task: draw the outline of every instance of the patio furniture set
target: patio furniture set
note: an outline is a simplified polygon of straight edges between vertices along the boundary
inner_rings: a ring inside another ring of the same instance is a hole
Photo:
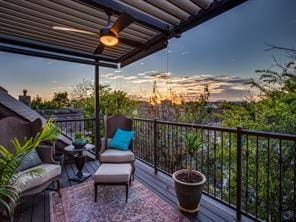
[[[95,202],[97,198],[97,185],[124,185],[126,188],[126,202],[128,198],[128,189],[131,184],[131,180],[134,179],[135,168],[134,164],[135,160],[135,156],[132,150],[132,145],[131,141],[133,137],[132,126],[132,121],[131,119],[121,115],[115,115],[117,116],[110,117],[104,116],[104,123],[105,129],[104,136],[101,140],[102,142],[102,146],[101,151],[99,155],[99,160],[101,164],[98,169],[93,176],[95,192]],[[72,178],[69,179],[76,182],[81,182],[85,180],[91,176],[90,174],[82,172],[85,163],[86,157],[83,152],[90,150],[94,148],[94,146],[90,144],[86,144],[85,146],[76,148],[72,145],[65,147],[65,151],[72,153],[78,153],[75,155],[73,155],[76,166],[79,172]],[[112,138],[117,136],[119,132],[123,133],[123,137],[119,138],[119,143],[122,143],[122,140],[128,140],[123,142],[126,147],[122,149],[119,144],[119,146],[111,144]]]

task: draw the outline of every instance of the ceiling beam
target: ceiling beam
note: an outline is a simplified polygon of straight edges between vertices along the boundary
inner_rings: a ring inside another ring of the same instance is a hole
[[[62,47],[48,45],[48,44],[36,42],[37,41],[27,40],[23,39],[5,35],[4,34],[0,34],[0,43],[2,43],[14,45],[39,50],[43,50],[56,53],[64,54],[70,56],[75,56],[83,58],[92,59],[98,59],[102,61],[114,62],[117,61],[113,58],[102,56],[90,54],[83,52],[76,51],[62,48]]]
[[[122,58],[120,62],[121,66],[122,67],[126,66],[132,63],[150,55],[167,47],[168,42],[166,40],[162,40],[162,41],[157,42],[153,45],[150,46],[149,49],[145,50],[137,50],[133,51]]]
[[[47,53],[48,52],[33,51],[28,49],[18,48],[13,47],[5,46],[0,45],[0,51],[17,54],[31,56],[43,58],[52,59],[57,60],[70,62],[83,64],[88,65],[96,65],[97,63],[93,60],[84,59],[71,57]],[[100,66],[111,68],[117,68],[117,64],[106,63],[104,62],[100,62]]]
[[[192,2],[200,8],[205,10],[206,9],[208,8],[202,4],[204,3],[199,1],[201,0],[191,0],[191,2]]]
[[[78,63],[86,64],[90,65],[94,65],[96,64],[94,60],[90,60],[77,58],[66,56],[64,56],[52,54],[45,52],[35,51],[28,49],[19,48],[7,46],[0,45],[0,51],[8,52],[13,53],[31,56],[34,56],[44,58],[60,60]]]
[[[123,4],[116,2],[112,0],[85,0],[81,1],[78,1],[81,3],[85,3],[99,8],[103,10],[113,9],[114,13],[115,14],[119,15],[124,12],[128,14],[133,16],[136,20],[136,22],[141,24],[147,27],[151,28],[160,32],[167,31],[168,29],[168,24],[162,22],[154,18],[144,14],[130,7],[126,6]]]
[[[215,1],[211,4],[209,8],[200,10],[200,12],[195,16],[191,16],[191,18],[184,22],[182,22],[177,26],[176,26],[172,32],[173,33],[182,33],[191,29],[215,17],[239,5],[249,0],[222,0],[218,2]]]

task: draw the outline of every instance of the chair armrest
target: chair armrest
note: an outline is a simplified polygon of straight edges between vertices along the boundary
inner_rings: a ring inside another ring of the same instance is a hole
[[[41,159],[44,163],[53,164],[59,164],[59,162],[54,160],[53,157],[54,149],[53,151],[54,147],[53,146],[43,145],[39,145],[36,149]]]
[[[102,137],[101,140],[101,148],[99,154],[103,153],[107,148],[108,140],[106,137]]]

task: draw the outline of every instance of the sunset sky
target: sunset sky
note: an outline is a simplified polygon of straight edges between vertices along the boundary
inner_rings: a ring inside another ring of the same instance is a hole
[[[156,81],[158,90],[163,97],[167,96],[170,90],[183,97],[190,98],[199,94],[207,83],[211,92],[210,100],[241,100],[250,96],[249,87],[246,83],[252,78],[257,78],[254,70],[274,67],[272,55],[278,56],[279,61],[284,62],[286,58],[275,51],[265,51],[268,47],[266,43],[289,47],[296,47],[296,0],[250,0],[249,1],[187,32],[178,39],[171,39],[168,48],[128,66],[118,70],[100,68],[101,83],[110,85],[114,88],[127,91],[131,95],[147,98],[151,95],[153,82]],[[23,89],[27,89],[31,96],[39,95],[47,99],[51,98],[54,92],[65,91],[70,91],[75,84],[84,79],[93,79],[95,69],[91,66],[5,53],[0,52],[0,86],[4,87],[14,96],[21,94]]]

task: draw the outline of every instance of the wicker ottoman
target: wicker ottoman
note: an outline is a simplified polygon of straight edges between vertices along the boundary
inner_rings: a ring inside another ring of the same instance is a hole
[[[94,179],[95,197],[95,203],[97,200],[97,186],[100,185],[124,185],[126,188],[126,203],[128,199],[128,191],[131,180],[132,167],[130,163],[122,163],[124,164],[116,163],[117,164],[111,163],[105,163],[100,165],[93,178]]]

